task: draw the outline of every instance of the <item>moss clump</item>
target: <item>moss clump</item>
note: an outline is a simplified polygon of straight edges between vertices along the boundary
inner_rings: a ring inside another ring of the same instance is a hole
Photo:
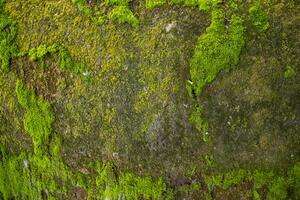
[[[152,9],[156,7],[164,5],[167,1],[168,0],[146,0],[145,5],[146,9]]]
[[[134,27],[137,28],[139,23],[137,18],[136,18],[132,12],[129,7],[129,2],[132,0],[105,0],[105,3],[101,2],[94,2],[98,5],[96,6],[92,6],[87,4],[87,1],[83,0],[72,0],[72,1],[78,8],[81,11],[86,15],[90,17],[93,22],[98,25],[101,25],[105,23],[107,17],[114,21],[118,23],[128,23]],[[105,10],[110,10],[110,7],[113,7],[112,11],[109,13]],[[97,9],[96,7],[101,7]]]
[[[10,155],[2,148],[0,153],[0,192],[5,200],[13,198],[16,199],[32,199],[41,198],[46,196],[49,199],[54,199],[54,192],[64,193],[65,191],[64,183],[66,183],[69,172],[62,162],[59,155],[60,149],[60,139],[53,133],[52,124],[54,121],[54,115],[48,102],[44,101],[41,97],[36,97],[34,93],[24,84],[19,79],[16,84],[16,91],[18,102],[25,110],[24,118],[23,122],[25,131],[28,132],[32,139],[34,147],[34,153],[22,153],[16,156]]]
[[[11,58],[12,58],[17,55],[17,47],[15,43],[16,33],[16,26],[15,22],[4,13],[3,7],[4,1],[2,1],[4,0],[0,1],[0,52],[1,70],[7,71],[9,67]]]
[[[36,97],[19,79],[16,84],[16,92],[18,100],[21,106],[25,109],[24,120],[24,126],[25,130],[29,133],[32,138],[34,146],[34,152],[39,155],[45,154],[46,150],[49,138],[52,131],[52,124],[54,121],[54,115],[50,107],[49,103],[45,101],[40,97]]]
[[[269,26],[268,18],[266,14],[263,9],[262,4],[261,6],[260,1],[255,1],[253,5],[250,7],[249,12],[249,16],[253,24],[259,32],[264,32],[268,29],[270,25]]]
[[[58,54],[59,62],[59,66],[63,69],[77,74],[85,72],[85,66],[81,63],[75,62],[72,58],[68,50],[64,47],[60,47],[59,50]]]
[[[200,94],[202,90],[205,85],[212,82],[216,77],[221,70],[228,69],[237,64],[238,64],[240,52],[244,45],[244,30],[243,21],[241,17],[234,15],[231,17],[229,26],[224,25],[224,17],[225,13],[220,9],[217,9],[212,12],[212,23],[207,29],[205,34],[201,35],[197,43],[195,50],[194,55],[191,62],[191,67],[190,71],[193,84],[193,88],[196,94]]]
[[[106,4],[109,5],[122,5],[127,6],[128,4],[131,0],[105,0]]]
[[[30,59],[33,61],[37,60],[38,59],[43,58],[46,54],[51,53],[55,53],[58,49],[58,45],[56,44],[49,46],[48,46],[44,44],[41,45],[36,48],[34,48],[30,49],[28,54]]]
[[[86,0],[72,0],[73,3],[77,6],[80,11],[87,15],[91,15],[91,11],[86,5],[85,7]]]
[[[3,148],[1,148],[0,153],[0,198],[5,200],[15,198],[20,199],[26,197],[29,199],[33,199],[38,196],[38,191],[36,191],[31,187],[30,176],[28,172],[28,160],[26,160],[25,154],[21,154],[19,157],[15,157],[7,155]]]
[[[57,44],[55,44],[48,46],[44,44],[40,45],[40,46],[30,49],[28,53],[29,57],[32,61],[34,61],[38,59],[41,59],[48,54],[48,53],[58,57],[58,63],[61,68],[70,72],[77,73],[75,74],[80,74],[86,71],[86,68],[84,64],[77,62],[74,61],[74,60],[67,49],[67,48],[64,47]]]
[[[290,191],[293,191],[295,198],[295,199],[299,199],[300,197],[300,163],[298,163],[292,167],[288,172],[288,184],[292,186],[290,189],[292,190]]]
[[[238,64],[240,53],[244,45],[244,32],[243,19],[237,15],[233,14],[230,19],[230,23],[226,25],[226,13],[220,8],[218,6],[219,1],[207,2],[206,6],[202,5],[204,9],[211,7],[213,8],[211,25],[207,28],[206,32],[200,36],[195,47],[194,54],[191,60],[190,68],[191,80],[188,81],[187,88],[190,96],[194,98],[193,105],[194,103],[194,109],[190,119],[191,122],[195,123],[196,127],[202,135],[203,141],[209,143],[211,139],[208,130],[208,123],[203,118],[203,109],[196,100],[197,96],[201,94],[203,88],[208,84],[215,80],[215,79],[221,70],[228,69]]]
[[[202,10],[206,11],[211,9],[221,3],[222,3],[222,0],[146,0],[146,6],[145,4],[146,9],[153,9],[153,8],[161,6],[168,3],[168,4],[173,5],[181,4],[181,5],[193,7],[199,7],[200,10]]]
[[[116,6],[111,12],[109,16],[110,19],[118,23],[127,23],[131,25],[136,28],[138,28],[139,24],[139,23],[137,19],[129,8],[126,6],[120,5],[122,6]]]
[[[295,70],[292,66],[287,66],[287,68],[285,72],[284,73],[284,78],[286,78],[287,79],[292,77],[296,75],[296,71]]]
[[[226,190],[233,186],[237,186],[243,182],[253,182],[252,194],[255,200],[261,199],[261,195],[259,191],[262,187],[267,187],[268,191],[266,195],[268,200],[287,199],[299,199],[300,195],[300,163],[296,163],[287,170],[287,174],[284,174],[281,172],[273,170],[256,169],[254,170],[242,170],[244,169],[233,170],[228,172],[216,174],[212,176],[210,175],[205,178],[205,181],[209,188],[218,187],[222,188]]]
[[[63,164],[61,160],[53,158],[51,159],[47,156],[43,156],[32,154],[27,154],[23,153],[19,155],[15,156],[10,155],[2,148],[0,152],[1,153],[0,162],[0,197],[2,193],[2,199],[6,200],[11,199],[41,199],[46,197],[48,199],[55,199],[55,193],[61,194],[65,193],[66,188],[64,184],[67,182],[67,178],[71,175],[67,169]]]
[[[115,173],[116,171],[113,164],[111,163],[102,164],[97,161],[94,166],[97,172],[96,182],[95,180],[96,187],[94,192],[96,192],[96,196],[101,199],[118,199],[120,198],[136,200],[141,199],[151,199],[155,200],[162,199],[170,199],[172,196],[172,192],[168,190],[166,185],[162,179],[160,178],[156,180],[152,178],[147,176],[143,177],[137,176],[131,173],[123,172],[117,177]],[[90,191],[89,190],[90,194],[94,191]]]

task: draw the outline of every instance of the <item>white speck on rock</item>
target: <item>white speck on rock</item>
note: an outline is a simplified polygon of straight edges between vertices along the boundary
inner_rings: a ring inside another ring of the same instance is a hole
[[[165,28],[166,32],[170,32],[176,25],[176,22],[172,22],[168,24]]]
[[[24,161],[23,159],[23,164],[25,168],[28,168],[29,162],[26,158]]]
[[[113,152],[112,156],[113,154],[113,157],[117,158],[118,157],[118,153],[117,152]]]
[[[86,71],[82,73],[84,74],[82,75],[87,76],[88,74],[88,72]]]

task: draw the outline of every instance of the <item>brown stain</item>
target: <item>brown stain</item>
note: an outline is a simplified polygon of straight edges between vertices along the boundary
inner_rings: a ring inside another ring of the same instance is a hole
[[[46,55],[46,59],[35,61],[31,61],[27,56],[14,60],[12,64],[12,70],[14,70],[20,79],[22,79],[29,87],[31,89],[35,92],[37,96],[42,96],[46,100],[53,102],[59,95],[59,81],[65,79],[65,73],[59,67],[51,55]]]

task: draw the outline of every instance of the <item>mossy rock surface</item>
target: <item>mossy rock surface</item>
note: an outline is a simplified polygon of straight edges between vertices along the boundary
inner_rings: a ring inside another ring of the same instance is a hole
[[[295,1],[262,0],[245,2],[237,0],[223,1],[185,1],[167,0],[161,1],[141,0],[115,1],[93,0],[88,1],[52,0],[0,1],[0,14],[12,22],[1,30],[5,41],[9,36],[9,31],[17,29],[17,34],[9,40],[12,48],[0,49],[6,57],[0,57],[1,62],[10,63],[8,68],[0,72],[0,199],[42,199],[232,199],[300,199],[300,78],[299,3]],[[30,99],[31,105],[23,105],[20,93]],[[214,69],[200,68],[203,63],[211,64]],[[18,184],[12,176],[21,176]],[[209,33],[213,41],[205,41]],[[224,59],[215,53],[229,57]],[[212,36],[220,31],[223,35]],[[36,133],[37,127],[42,130]]]

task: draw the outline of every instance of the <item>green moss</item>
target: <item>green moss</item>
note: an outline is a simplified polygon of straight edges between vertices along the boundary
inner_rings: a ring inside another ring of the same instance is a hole
[[[134,27],[137,28],[139,23],[137,18],[136,18],[132,12],[129,7],[129,2],[132,0],[105,0],[105,5],[101,2],[96,2],[100,9],[97,10],[96,8],[91,6],[87,4],[87,1],[83,0],[72,0],[72,1],[78,8],[81,11],[86,15],[90,17],[91,21],[98,25],[103,25],[106,21],[107,17],[113,21],[115,21],[119,23],[128,23]],[[105,10],[113,5],[113,10],[108,14]]]
[[[66,92],[54,100],[60,114],[61,109],[67,110],[61,123],[66,126],[54,133],[52,129],[46,141],[43,134],[32,140],[39,142],[34,144],[36,150],[38,143],[43,143],[43,157],[35,154],[15,157],[11,155],[1,162],[1,192],[3,198],[41,198],[41,191],[47,191],[50,199],[57,195],[63,199],[68,186],[79,186],[88,190],[90,200],[104,197],[132,199],[163,199],[172,198],[171,191],[161,179],[148,176],[138,176],[130,172],[121,172],[111,163],[102,164],[87,171],[83,168],[84,174],[75,170],[76,175],[71,173],[61,161],[61,134],[65,142],[74,135],[87,134],[79,139],[94,151],[98,146],[87,145],[91,138],[97,141],[99,134],[105,143],[98,151],[109,157],[112,152],[124,151],[119,153],[120,157],[124,155],[137,162],[135,156],[144,155],[131,149],[137,137],[143,145],[136,147],[138,152],[153,139],[154,143],[157,136],[150,132],[157,127],[158,137],[164,138],[167,148],[162,150],[162,154],[152,154],[167,160],[160,163],[147,160],[147,164],[160,165],[155,171],[161,173],[166,169],[183,170],[186,161],[185,154],[197,157],[205,147],[196,147],[190,142],[194,136],[186,122],[184,112],[189,112],[190,102],[185,100],[183,83],[186,76],[179,77],[185,69],[193,39],[181,42],[191,35],[185,33],[186,26],[199,29],[199,24],[194,22],[203,20],[192,20],[191,24],[183,25],[181,19],[170,17],[163,20],[157,20],[149,27],[145,25],[142,32],[132,29],[130,31],[126,28],[109,23],[101,27],[94,26],[90,19],[78,12],[65,1],[29,1],[23,4],[13,0],[7,8],[13,16],[17,16],[20,29],[19,43],[30,55],[32,60],[39,59],[50,53],[64,69],[78,73],[84,72],[80,64],[76,64],[75,60],[84,61],[94,66],[94,85],[86,85],[77,78],[69,78]],[[208,30],[203,37],[201,52],[197,62],[203,69],[204,76],[199,78],[205,85],[214,80],[220,70],[231,68],[237,62],[236,55],[240,48],[241,31],[233,31],[234,27],[242,29],[242,19],[236,15],[230,16],[231,11],[220,11],[218,7],[214,12],[220,12],[220,19],[213,21],[211,26],[217,26],[216,30],[221,30],[219,35],[212,30]],[[288,186],[297,191],[297,169],[290,173],[287,183],[285,178],[280,178],[262,173],[250,176],[246,170],[218,175],[211,181],[211,185],[229,189],[247,181],[255,180],[255,196],[259,198],[259,189],[267,184],[271,191],[270,196],[284,196]],[[25,111],[24,123],[31,124],[28,132],[34,132],[49,123],[45,116],[50,109],[40,109],[48,103],[36,96],[25,86],[19,91],[18,100]],[[196,128],[204,134],[202,139],[207,142],[213,138],[207,137],[208,124],[203,118],[205,109],[194,102],[194,111],[190,120],[196,123]],[[184,5],[197,6],[206,10],[215,9],[219,2],[212,4],[207,1],[172,0],[169,4],[179,3]],[[178,188],[184,193],[190,194],[200,189],[200,182],[194,182],[189,186],[185,185]],[[124,5],[128,10],[127,1],[110,1],[106,12]],[[189,92],[196,102],[198,94],[194,93],[198,83],[195,78],[189,81]],[[64,47],[60,47],[49,50],[47,45],[39,45],[44,41],[62,43]],[[176,19],[176,27],[167,34],[164,28],[166,23]],[[178,6],[173,8],[167,7],[160,10],[174,9],[179,12],[192,12],[196,9],[182,9]],[[213,166],[212,156],[204,156],[208,166]],[[100,13],[99,24],[104,24],[106,14]],[[24,166],[23,160],[28,160],[30,171]],[[42,122],[32,123],[40,114]],[[94,18],[94,11],[84,1],[80,1],[90,9]],[[170,161],[174,157],[179,159],[180,164]],[[41,9],[36,11],[36,3],[42,4]],[[27,192],[20,188],[21,182],[28,190]],[[14,177],[21,177],[19,183],[15,183]],[[159,2],[150,6],[151,8],[163,4]],[[139,16],[144,14],[137,5]],[[192,178],[194,170],[186,175]],[[4,185],[9,179],[13,185]],[[28,107],[29,102],[34,102],[32,108]],[[126,19],[118,23],[130,23]],[[182,129],[176,131],[178,123]],[[207,82],[206,77],[214,77]],[[26,118],[27,112],[31,113],[27,119]],[[153,19],[145,17],[145,21]],[[74,148],[70,152],[75,155]],[[161,15],[155,11],[155,16]],[[201,30],[191,30],[199,33]],[[120,16],[116,16],[116,23]],[[207,41],[211,39],[213,45]],[[31,13],[23,16],[22,13]],[[47,24],[40,29],[42,24]],[[33,45],[37,48],[30,49]],[[93,154],[90,159],[95,159]]]
[[[265,32],[269,27],[270,26],[268,21],[268,17],[263,9],[262,4],[261,6],[260,1],[256,0],[252,6],[250,7],[249,12],[250,19],[251,19],[253,24],[259,32]]]
[[[267,198],[269,200],[282,200],[287,199],[287,185],[286,181],[283,177],[279,177],[274,180],[269,188],[269,192]]]
[[[36,48],[34,48],[30,49],[28,54],[30,59],[33,61],[37,60],[38,59],[43,58],[46,54],[50,53],[54,53],[58,51],[58,45],[56,44],[54,44],[50,46],[48,46],[44,44],[41,45]]]
[[[84,64],[80,63],[74,61],[69,52],[65,47],[61,47],[60,46],[58,55],[59,61],[59,65],[62,69],[75,73],[79,74],[85,72],[86,70]]]
[[[139,27],[139,23],[137,19],[132,12],[127,6],[122,6],[122,5],[120,6],[116,6],[111,12],[109,16],[110,19],[118,23],[128,23],[134,27],[137,28]]]
[[[289,78],[294,77],[296,75],[296,71],[295,71],[294,67],[290,66],[287,66],[286,71],[284,73],[284,78],[288,79]]]
[[[288,172],[288,183],[290,187],[290,190],[293,191],[294,195],[294,199],[299,199],[300,197],[300,164],[299,162],[293,166]]]
[[[136,200],[141,199],[166,199],[171,197],[171,195],[162,179],[155,180],[150,177],[141,177],[134,175],[131,173],[121,173],[117,179],[114,167],[111,163],[103,164],[97,163],[96,167],[98,175],[97,174],[96,183],[97,189],[100,199],[106,199],[104,198],[115,199],[122,198]]]
[[[86,15],[90,16],[92,13],[92,11],[85,5],[86,1],[86,0],[72,0],[72,1],[78,8],[78,9]]]
[[[243,19],[235,14],[232,14],[228,25],[226,25],[227,13],[221,8],[219,6],[220,1],[201,1],[200,8],[207,10],[208,8],[212,9],[211,23],[204,34],[201,35],[198,40],[190,64],[190,70],[191,80],[188,80],[186,86],[190,95],[193,99],[194,108],[190,118],[190,121],[194,123],[197,129],[202,135],[202,140],[207,143],[210,143],[211,137],[208,131],[208,123],[203,117],[203,109],[196,99],[201,93],[205,86],[215,80],[220,71],[229,69],[238,64],[240,53],[245,43]],[[236,8],[230,4],[230,9],[228,12]],[[234,3],[233,1],[228,3]]]
[[[215,6],[222,2],[222,0],[146,0],[145,5],[146,9],[153,9],[153,8],[161,6],[168,3],[168,4],[173,5],[181,4],[181,5],[193,7],[199,7],[200,10],[202,10],[206,11],[211,9]]]
[[[164,5],[167,1],[168,0],[146,0],[145,3],[146,10],[147,9],[152,9],[156,7]]]
[[[47,150],[46,144],[48,144],[49,136],[52,131],[52,124],[54,121],[54,115],[52,111],[48,102],[44,101],[41,97],[36,97],[19,79],[16,84],[16,92],[18,100],[21,106],[25,109],[24,120],[24,127],[26,131],[32,138],[34,146],[34,152],[39,155],[43,155]]]
[[[221,9],[217,9],[212,12],[212,21],[210,27],[207,28],[206,33],[200,36],[195,49],[194,55],[191,62],[191,67],[190,71],[194,89],[196,94],[200,94],[202,90],[205,85],[212,82],[216,77],[221,70],[228,69],[238,64],[240,52],[244,45],[244,29],[243,22],[242,18],[236,15],[233,15],[230,20],[230,23],[228,27],[224,26],[224,17],[225,13]]]
[[[15,43],[16,33],[16,25],[14,21],[4,13],[3,7],[4,1],[2,0],[0,3],[0,52],[1,70],[6,71],[8,71],[11,59],[16,56],[18,52],[17,47]]]
[[[0,160],[0,193],[2,193],[4,200],[7,200],[12,198],[17,199],[31,199],[42,198],[42,192],[47,193],[48,199],[52,199],[55,198],[54,192],[65,193],[65,189],[66,189],[62,183],[66,181],[69,175],[66,169],[61,161],[52,161],[46,156],[41,157],[36,155],[26,154],[21,154],[17,156],[8,155],[6,152],[2,151],[2,157]]]
[[[197,129],[202,135],[202,140],[205,142],[209,143],[211,140],[210,136],[208,132],[208,123],[207,121],[203,119],[203,112],[204,112],[203,108],[198,105],[195,103],[194,103],[195,108],[194,108],[192,113],[190,117],[190,121],[195,124]]]
[[[25,166],[29,160],[26,160],[25,154],[22,154],[18,157],[8,156],[2,147],[1,149],[0,166],[0,194],[2,194],[2,199],[6,200],[13,198],[21,199],[22,196],[27,198],[32,199],[38,196],[39,191],[37,191],[31,187],[30,175],[28,169],[28,165],[26,168]]]
[[[86,68],[84,64],[77,62],[75,62],[73,58],[71,56],[68,50],[64,47],[55,43],[55,44],[48,46],[44,44],[42,44],[39,46],[35,48],[31,48],[28,53],[30,59],[33,61],[44,58],[48,53],[58,57],[58,65],[64,70],[77,74],[81,74],[85,72],[86,72]]]
[[[238,170],[234,172],[229,172],[224,175],[224,177],[222,187],[226,189],[227,189],[232,186],[234,185],[238,185],[240,183],[245,180],[245,179],[248,175],[248,172],[245,170],[241,170],[243,169],[239,170]]]
[[[209,188],[218,187],[222,188],[226,190],[233,186],[237,186],[243,182],[253,182],[253,187],[252,191],[254,199],[261,199],[261,195],[258,191],[263,187],[268,187],[267,199],[273,200],[278,199],[287,199],[289,198],[294,199],[298,199],[300,194],[300,170],[299,163],[297,163],[288,169],[288,175],[286,175],[281,172],[272,170],[273,169],[267,170],[262,169],[248,170],[238,169],[229,171],[224,173],[219,173],[212,175],[205,176],[205,181]],[[289,196],[288,191],[293,191]]]
[[[105,0],[105,2],[109,5],[120,5],[127,6],[128,4],[131,0]]]

